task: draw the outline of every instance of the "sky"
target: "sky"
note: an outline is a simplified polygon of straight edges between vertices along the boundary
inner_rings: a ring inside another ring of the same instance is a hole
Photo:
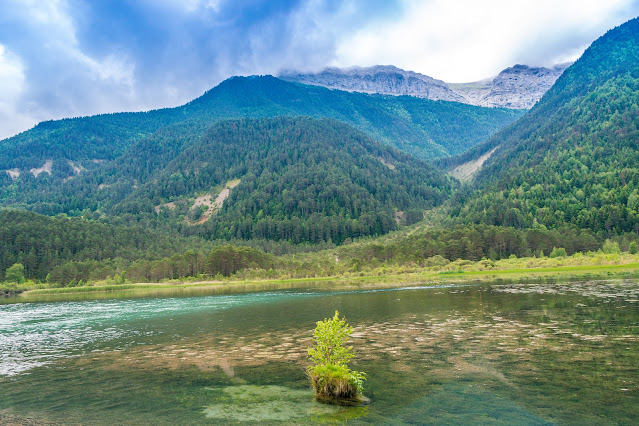
[[[121,111],[139,111],[184,104],[232,75],[276,74],[284,70],[317,71],[329,66],[347,67],[352,66],[393,65],[449,82],[468,82],[490,77],[517,63],[535,66],[547,66],[577,59],[589,44],[608,30],[639,15],[639,0],[203,0],[0,0],[0,140],[31,128],[40,121]]]

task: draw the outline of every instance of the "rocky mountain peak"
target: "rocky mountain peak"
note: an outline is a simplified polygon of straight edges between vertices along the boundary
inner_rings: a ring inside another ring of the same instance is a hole
[[[529,109],[536,103],[570,64],[566,63],[549,68],[535,67],[519,64],[504,70],[495,77],[469,83],[448,83],[416,72],[404,70],[391,65],[378,65],[369,67],[327,68],[317,73],[302,73],[291,71],[280,74],[280,78],[301,83],[348,91],[394,95],[406,95],[435,100],[452,101],[487,107],[502,107],[514,109]]]
[[[307,73],[285,72],[278,77],[286,80],[299,82],[305,84],[318,85],[339,90],[392,95],[407,95],[435,100],[440,100],[464,102],[464,98],[450,89],[446,83],[428,76],[411,71],[406,71],[390,65],[379,65],[370,67],[332,68],[327,68],[318,73]]]

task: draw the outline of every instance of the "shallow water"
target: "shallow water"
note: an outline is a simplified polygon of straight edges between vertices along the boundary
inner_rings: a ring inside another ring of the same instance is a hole
[[[635,424],[639,411],[639,283],[632,281],[605,281],[562,284],[503,284],[381,290],[351,289],[345,291],[298,289],[241,294],[158,297],[81,300],[0,305],[0,423],[8,422],[145,424],[190,424],[235,422],[295,423],[319,422],[386,423],[543,424],[556,423]],[[332,407],[315,402],[304,373],[305,355],[316,320],[331,316],[337,308],[354,327],[355,368],[368,374],[364,392],[371,402],[361,407]]]

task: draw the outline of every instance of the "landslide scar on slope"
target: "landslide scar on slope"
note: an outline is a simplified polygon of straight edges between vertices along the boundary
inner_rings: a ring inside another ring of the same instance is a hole
[[[451,175],[461,181],[468,181],[472,179],[475,174],[479,171],[485,162],[495,151],[499,147],[496,147],[491,150],[487,152],[475,160],[472,160],[466,163],[460,165],[448,173]]]
[[[30,169],[30,172],[33,176],[37,178],[41,173],[46,173],[50,175],[52,174],[52,170],[53,160],[46,160],[45,164],[40,168],[34,168]]]
[[[222,207],[224,202],[228,197],[232,189],[238,185],[241,181],[240,179],[234,179],[228,181],[214,200],[211,193],[198,197],[190,209],[191,211],[203,206],[207,207],[207,209],[197,221],[193,221],[186,219],[187,223],[191,225],[204,223],[207,220]]]

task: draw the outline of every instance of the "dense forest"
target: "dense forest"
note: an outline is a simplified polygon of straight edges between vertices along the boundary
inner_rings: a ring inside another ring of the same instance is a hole
[[[23,211],[7,209],[0,211],[0,270],[3,272],[14,263],[21,263],[25,268],[25,275],[29,278],[35,278],[43,280],[54,267],[69,261],[93,260],[98,261],[118,259],[131,261],[140,258],[156,258],[166,256],[178,251],[185,251],[189,245],[185,239],[157,233],[138,227],[133,228],[113,226],[79,218],[49,217]]]
[[[259,239],[286,240],[294,243],[330,241],[340,245],[345,239],[384,234],[397,227],[396,212],[410,222],[420,221],[424,210],[441,204],[451,193],[455,185],[453,180],[445,177],[431,165],[385,146],[337,121],[306,118],[279,118],[274,119],[227,121],[215,126],[198,142],[179,155],[150,181],[136,190],[128,199],[112,208],[115,215],[145,212],[155,217],[154,207],[183,199],[185,194],[201,194],[232,179],[241,180],[220,209],[213,217],[192,230],[181,217],[186,211],[177,207],[162,213],[178,221],[184,233],[201,235],[208,239]]]
[[[426,159],[461,153],[519,117],[524,111],[478,107],[450,102],[433,101],[409,97],[379,96],[345,92],[288,82],[269,76],[232,77],[198,98],[180,107],[143,112],[111,114],[43,122],[32,129],[0,142],[0,170],[20,169],[25,175],[32,168],[39,168],[48,160],[61,164],[69,161],[85,166],[93,160],[113,160],[124,154],[135,144],[159,130],[178,123],[189,123],[189,133],[198,133],[217,121],[233,118],[255,118],[285,116],[305,116],[333,118],[349,124],[384,143]]]
[[[476,153],[498,147],[476,178],[478,189],[457,194],[451,214],[468,223],[481,223],[526,228],[540,224],[552,229],[567,225],[590,230],[607,236],[639,231],[639,145],[639,20],[635,19],[610,32],[594,43],[574,65],[567,69],[554,86],[530,112],[515,124],[492,137],[487,143],[475,149]]]
[[[201,274],[228,275],[247,266],[264,267],[272,265],[274,255],[302,251],[306,252],[331,247],[325,244],[313,245],[295,245],[255,239],[250,241],[231,240],[232,245],[225,241],[206,241],[200,238],[186,238],[178,235],[154,231],[138,226],[131,227],[107,224],[81,218],[71,218],[64,216],[50,217],[20,210],[4,209],[0,211],[0,280],[4,279],[5,271],[14,264],[23,265],[25,278],[66,285],[80,281],[114,279],[128,271],[128,278],[145,276],[149,279],[160,279]]]
[[[151,227],[213,239],[251,239],[284,240],[294,243],[341,242],[361,236],[384,234],[402,224],[410,224],[420,220],[424,210],[439,205],[450,196],[456,184],[431,165],[378,142],[347,125],[332,119],[282,118],[222,121],[195,138],[186,128],[187,124],[175,125],[157,134],[141,147],[136,148],[135,155],[126,156],[103,172],[79,176],[63,188],[44,197],[37,191],[4,193],[19,206],[29,206],[35,212],[50,215],[64,213],[118,224]],[[205,214],[206,206],[195,206],[198,196],[217,196],[228,180],[238,179],[239,183],[215,214]]]

